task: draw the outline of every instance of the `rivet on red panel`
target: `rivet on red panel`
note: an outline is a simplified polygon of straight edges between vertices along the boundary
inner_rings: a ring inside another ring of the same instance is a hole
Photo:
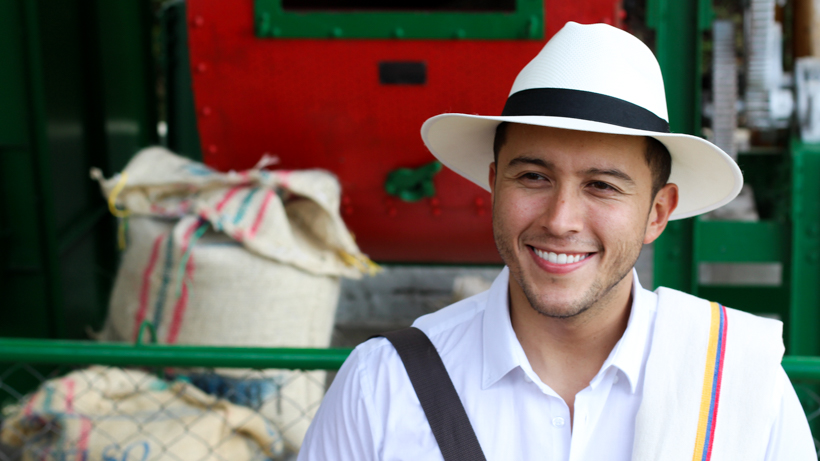
[[[196,15],[195,17],[194,15],[193,24],[197,27],[202,27],[204,24],[204,18],[200,15]]]
[[[440,202],[438,198],[434,197],[432,198],[430,198],[429,202],[431,206],[436,207],[440,206]]]
[[[211,115],[212,111],[211,107],[209,106],[205,106],[201,108],[201,113],[203,116],[207,116]]]
[[[433,208],[432,210],[432,214],[435,216],[439,216],[442,214],[442,210],[439,208]]]
[[[390,207],[387,212],[387,214],[391,217],[396,217],[398,213],[396,208],[394,207]]]
[[[211,154],[216,154],[218,151],[218,147],[214,144],[210,144],[208,147],[208,152]]]
[[[353,207],[351,206],[348,206],[344,207],[344,213],[347,215],[352,215],[353,213]]]
[[[350,197],[345,195],[345,196],[342,197],[342,204],[347,206],[351,204],[351,200]]]
[[[202,62],[201,62],[199,63],[198,63],[196,68],[198,72],[202,73],[206,72],[208,68],[206,63]]]

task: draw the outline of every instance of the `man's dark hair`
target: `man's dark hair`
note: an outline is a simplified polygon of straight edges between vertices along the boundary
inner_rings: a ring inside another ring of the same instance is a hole
[[[652,200],[663,186],[667,184],[671,171],[671,157],[668,150],[664,144],[654,138],[647,136],[646,141],[645,160],[652,174]],[[499,153],[501,148],[506,142],[507,133],[510,122],[502,122],[497,126],[493,146],[494,160],[497,164]]]

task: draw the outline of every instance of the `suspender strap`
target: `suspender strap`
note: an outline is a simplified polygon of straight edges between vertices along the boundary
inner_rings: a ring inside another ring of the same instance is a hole
[[[485,457],[463,406],[438,352],[427,336],[414,326],[382,334],[396,349],[405,367],[445,461],[485,461]]]

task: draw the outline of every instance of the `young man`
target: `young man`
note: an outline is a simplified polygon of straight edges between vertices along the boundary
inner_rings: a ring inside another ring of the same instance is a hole
[[[567,24],[517,77],[501,117],[445,114],[427,120],[421,131],[427,147],[448,167],[492,192],[494,237],[506,266],[489,291],[420,318],[413,324],[431,340],[457,392],[456,407],[462,407],[482,453],[487,460],[817,460],[806,418],[780,363],[783,351],[781,323],[756,317],[665,288],[651,293],[640,286],[633,266],[643,246],[661,235],[669,219],[685,218],[712,210],[735,198],[743,183],[738,166],[716,146],[696,137],[669,133],[662,78],[655,57],[639,40],[611,26]],[[422,404],[416,390],[430,382],[412,381],[391,339],[372,339],[356,349],[337,375],[306,437],[299,460],[407,460],[482,459],[481,455],[453,459],[452,439],[466,439],[449,431],[455,423],[437,423],[457,413],[441,395],[432,399],[451,409]]]

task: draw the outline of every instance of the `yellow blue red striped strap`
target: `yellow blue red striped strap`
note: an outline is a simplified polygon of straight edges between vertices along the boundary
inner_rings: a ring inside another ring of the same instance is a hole
[[[693,461],[710,461],[711,457],[717,420],[726,344],[727,330],[727,322],[726,307],[714,302],[711,305],[711,320],[709,340],[705,366],[703,387],[696,440],[693,457]]]

